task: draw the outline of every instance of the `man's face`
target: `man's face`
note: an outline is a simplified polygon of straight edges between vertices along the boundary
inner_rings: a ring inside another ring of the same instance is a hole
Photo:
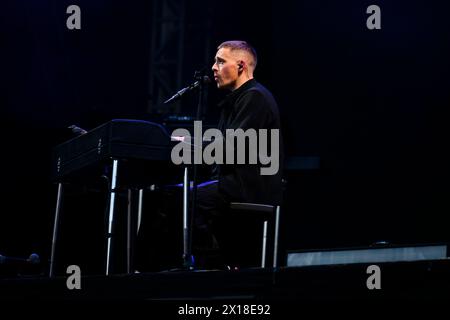
[[[239,60],[233,54],[229,48],[222,48],[217,51],[215,58],[215,62],[212,67],[212,71],[214,72],[214,78],[217,83],[217,87],[220,89],[228,89],[232,90],[235,89],[237,80],[239,76]]]

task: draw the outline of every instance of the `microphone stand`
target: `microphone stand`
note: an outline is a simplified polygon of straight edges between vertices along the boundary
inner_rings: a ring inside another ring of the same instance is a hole
[[[183,267],[188,270],[193,270],[195,266],[195,262],[194,257],[192,254],[192,236],[193,226],[195,218],[197,211],[197,179],[198,165],[195,160],[195,152],[194,155],[194,160],[192,166],[192,179],[193,183],[191,203],[191,212],[190,216],[187,220],[188,225],[188,229],[184,229],[184,242],[183,263]],[[195,80],[199,82],[198,88],[198,92],[199,96],[196,115],[193,121],[201,121],[204,108],[204,92],[205,79],[204,75],[202,71],[196,71],[194,76]],[[197,145],[196,143],[193,143],[193,148],[201,148],[201,145]],[[194,127],[195,129],[195,122]]]

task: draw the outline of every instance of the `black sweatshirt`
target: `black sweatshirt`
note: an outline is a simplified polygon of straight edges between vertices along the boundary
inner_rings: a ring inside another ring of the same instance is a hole
[[[219,105],[222,109],[219,124],[219,128],[225,138],[225,129],[241,129],[245,131],[253,127],[258,134],[258,129],[267,129],[267,138],[270,146],[270,129],[280,129],[280,118],[277,104],[271,93],[263,86],[253,79],[251,79],[229,94]],[[279,169],[277,173],[273,175],[261,175],[260,170],[262,166],[259,162],[258,157],[258,164],[248,164],[248,146],[246,146],[246,164],[229,164],[217,165],[215,169],[216,175],[219,181],[219,191],[226,195],[230,201],[239,201],[266,204],[277,204],[281,203],[282,197],[282,170],[284,157],[281,133],[280,131],[279,152]],[[268,155],[271,155],[270,147],[269,148]],[[260,138],[258,135],[258,143]]]

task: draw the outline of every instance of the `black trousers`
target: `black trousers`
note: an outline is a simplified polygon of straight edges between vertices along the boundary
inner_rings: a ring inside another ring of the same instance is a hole
[[[198,188],[197,196],[198,206],[193,231],[193,248],[207,244],[220,257],[216,260],[214,255],[209,256],[205,255],[205,268],[212,267],[216,264],[228,266],[247,267],[260,265],[259,259],[262,248],[260,239],[262,238],[262,222],[254,220],[254,217],[247,215],[243,212],[238,212],[230,211],[229,206],[229,202],[238,200],[230,198],[219,191],[218,182]],[[194,254],[196,253],[201,256],[202,250],[193,250]]]
[[[229,204],[232,200],[219,191],[217,182],[213,183],[199,184],[197,191],[197,210],[192,221],[192,250],[196,268],[207,269],[226,268],[226,266],[237,266],[241,267],[254,266],[259,264],[258,258],[260,253],[259,232],[260,226],[250,219],[238,212],[234,213],[229,211]],[[138,269],[147,270],[152,270],[170,269],[180,267],[182,262],[183,244],[182,211],[182,186],[173,186],[160,191],[153,195],[153,205],[150,212],[146,212],[142,220],[142,225],[138,241]]]

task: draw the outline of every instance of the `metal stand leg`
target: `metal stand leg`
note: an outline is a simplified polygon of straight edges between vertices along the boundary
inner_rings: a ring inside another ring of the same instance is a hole
[[[57,200],[55,214],[53,233],[52,244],[51,253],[50,264],[49,277],[53,277],[54,275],[55,252],[56,243],[58,234],[59,220],[62,204],[63,187],[62,183],[59,183],[58,186]]]
[[[128,189],[128,205],[127,228],[127,274],[134,273],[134,264],[135,248],[138,226],[140,219],[142,203],[142,190]],[[138,201],[135,199],[138,198]]]
[[[189,209],[188,195],[189,189],[189,174],[188,167],[185,167],[184,171],[183,188],[183,259],[184,267],[190,268],[194,267],[193,266],[192,256],[190,248],[190,235],[191,237],[190,230]]]
[[[113,160],[113,170],[111,179],[110,194],[109,214],[108,225],[107,242],[106,265],[106,275],[109,275],[110,271],[111,261],[110,262],[111,256],[111,248],[112,232],[114,217],[114,213],[115,197],[117,177],[118,164],[118,160]]]
[[[273,263],[273,268],[275,268],[277,267],[278,257],[278,246],[279,228],[280,210],[281,210],[279,205],[276,207],[275,220],[275,225],[274,240],[274,244]]]
[[[263,237],[262,250],[261,267],[264,268],[265,268],[266,260],[266,255],[267,237],[267,232],[268,220],[264,221],[263,230]]]
[[[138,216],[137,225],[136,234],[138,234],[140,228],[142,217],[143,198],[144,191],[143,189],[139,189],[139,197],[138,212]]]
[[[128,275],[131,271],[132,257],[132,232],[133,208],[132,209],[133,201],[133,191],[130,189],[128,189],[128,200],[127,221],[127,271]]]

